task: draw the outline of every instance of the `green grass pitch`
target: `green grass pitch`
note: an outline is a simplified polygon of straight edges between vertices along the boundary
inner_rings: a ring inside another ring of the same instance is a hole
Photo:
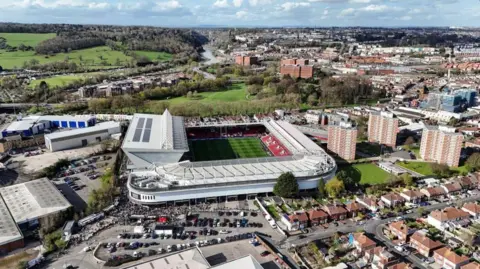
[[[190,141],[194,157],[194,161],[226,160],[231,159],[248,158],[265,157],[269,156],[263,147],[261,140],[257,138],[228,138],[230,139],[207,140],[198,140]]]

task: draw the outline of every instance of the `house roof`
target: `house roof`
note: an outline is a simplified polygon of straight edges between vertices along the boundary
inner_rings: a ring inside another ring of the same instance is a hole
[[[376,243],[367,236],[365,234],[361,233],[356,233],[352,236],[354,236],[354,240],[359,243],[359,245],[363,248],[369,247],[372,246],[376,246]]]
[[[365,206],[357,202],[351,202],[353,203],[349,203],[345,205],[346,210],[350,212],[355,211],[357,211],[365,209]]]
[[[450,248],[444,247],[434,251],[436,254],[441,256],[449,261],[454,264],[459,264],[469,260],[469,258],[465,256],[462,256],[458,255],[453,251]]]
[[[324,218],[328,217],[328,214],[322,210],[310,210],[309,212],[308,210],[308,214],[310,218],[311,219]]]
[[[452,207],[448,207],[441,210],[437,210],[430,212],[430,216],[435,219],[442,222],[444,221],[455,220],[455,219],[469,217],[469,213],[466,212],[462,210]]]
[[[440,247],[444,245],[441,242],[437,241],[435,241],[431,239],[422,233],[420,232],[415,232],[410,238],[411,242],[413,239],[426,248],[431,249],[439,248]]]
[[[428,188],[420,190],[427,195],[432,196],[437,196],[446,194],[445,190],[441,187],[430,187]]]
[[[358,201],[360,201],[369,206],[377,206],[377,201],[375,197],[364,197],[362,198],[358,198]]]
[[[411,229],[406,225],[404,221],[398,221],[390,223],[389,227],[397,230],[398,231],[402,232],[403,234],[407,234],[411,233],[412,229]]]
[[[465,209],[476,214],[479,214],[480,212],[480,205],[477,204],[472,202],[470,203],[465,203],[462,208],[463,209]]]
[[[469,263],[460,267],[460,269],[480,269],[480,264],[476,262],[472,262],[470,263]]]
[[[297,221],[301,222],[305,222],[309,220],[307,213],[303,212],[295,212],[294,214],[288,215],[289,220],[292,222]]]
[[[451,182],[453,183],[448,183],[443,185],[443,186],[447,191],[448,192],[456,192],[462,190],[462,185],[461,187],[460,183],[456,182]]]
[[[412,268],[411,265],[404,262],[400,263],[398,263],[387,267],[387,269],[408,269]]]
[[[387,200],[391,202],[394,201],[405,201],[405,199],[403,197],[396,193],[393,192],[386,194],[380,197]]]
[[[410,199],[415,198],[420,198],[425,196],[425,194],[419,191],[415,190],[406,190],[404,191],[400,194],[406,197],[409,197]]]
[[[468,187],[473,186],[477,183],[477,179],[472,177],[466,176],[458,179],[457,182],[461,184],[464,187]]]
[[[330,215],[344,214],[348,212],[347,211],[344,207],[337,205],[324,205],[322,209]]]

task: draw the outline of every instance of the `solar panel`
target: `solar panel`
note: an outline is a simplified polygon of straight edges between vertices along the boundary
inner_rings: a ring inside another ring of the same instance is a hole
[[[145,121],[145,118],[139,118],[139,121],[137,123],[136,129],[143,129]]]
[[[139,142],[141,137],[142,131],[142,129],[136,129],[134,134],[133,139],[132,141],[135,142]]]
[[[151,129],[153,120],[152,118],[148,118],[146,122],[146,124],[145,128],[147,129]]]
[[[146,142],[148,143],[150,141],[151,129],[145,129],[143,136],[142,142]]]

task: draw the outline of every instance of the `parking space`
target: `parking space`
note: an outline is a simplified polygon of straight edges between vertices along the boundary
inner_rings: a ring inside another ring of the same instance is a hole
[[[113,160],[113,155],[106,155],[98,156],[79,160],[74,162],[74,165],[67,170],[58,177],[53,180],[57,187],[69,201],[78,210],[83,210],[85,206],[89,194],[92,190],[100,188],[101,184],[99,179],[105,172]]]

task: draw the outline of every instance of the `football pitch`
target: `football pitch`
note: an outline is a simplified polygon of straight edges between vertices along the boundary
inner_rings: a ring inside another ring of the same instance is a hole
[[[190,141],[192,152],[193,150],[194,161],[201,161],[220,160],[244,158],[266,157],[270,155],[264,150],[261,140],[257,138],[228,138],[230,139],[206,140],[198,140]]]

